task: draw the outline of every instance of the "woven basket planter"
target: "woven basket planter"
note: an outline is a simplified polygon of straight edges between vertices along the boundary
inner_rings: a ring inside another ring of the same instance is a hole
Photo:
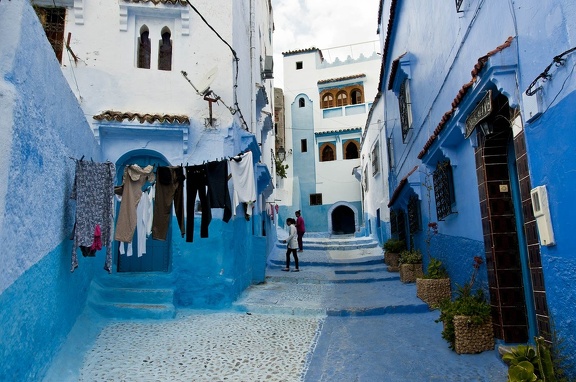
[[[388,265],[387,270],[390,272],[398,272],[399,270],[399,262],[398,264],[399,258],[399,253],[391,252],[385,252],[384,259],[386,265]]]
[[[417,278],[416,282],[417,290],[417,297],[428,304],[430,307],[434,308],[438,306],[439,302],[447,298],[451,298],[451,284],[449,278],[443,279],[433,279]]]
[[[422,278],[423,276],[422,264],[400,264],[400,278],[401,282],[406,283],[415,283],[417,278]]]
[[[453,320],[455,331],[455,344],[454,348],[457,354],[473,354],[494,349],[495,345],[491,318],[488,322],[478,325],[471,323],[469,316],[455,316]]]
[[[385,252],[385,264],[389,266],[396,267],[398,267],[399,263],[399,253],[389,252]]]

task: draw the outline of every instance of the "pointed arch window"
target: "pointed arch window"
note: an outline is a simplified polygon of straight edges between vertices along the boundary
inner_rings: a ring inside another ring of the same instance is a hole
[[[337,106],[346,106],[348,103],[348,97],[346,93],[347,92],[342,91],[337,94],[336,105]]]
[[[355,159],[359,158],[359,145],[356,141],[352,140],[347,142],[346,142],[344,146],[344,159]]]
[[[168,27],[164,27],[161,32],[162,39],[160,40],[159,45],[158,68],[159,70],[163,70],[170,71],[172,67],[172,48],[171,33]]]
[[[142,26],[140,30],[140,36],[138,40],[138,52],[137,67],[139,68],[150,69],[151,51],[151,44],[149,36],[149,31],[147,26]]]
[[[322,98],[322,108],[329,108],[334,107],[334,98],[332,94],[328,93],[329,94],[325,94]]]
[[[331,161],[337,160],[336,159],[336,148],[334,144],[332,143],[327,142],[327,143],[322,144],[320,148],[320,162]]]

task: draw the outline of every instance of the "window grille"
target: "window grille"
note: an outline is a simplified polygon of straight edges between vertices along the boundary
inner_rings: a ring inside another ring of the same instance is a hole
[[[392,235],[396,235],[398,233],[397,216],[395,211],[394,210],[390,210],[390,217],[391,233]]]
[[[149,30],[143,30],[139,39],[138,54],[138,58],[137,67],[139,68],[150,69],[151,55],[151,44],[149,36]]]
[[[371,154],[372,168],[372,175],[374,176],[378,174],[379,172],[379,142],[376,142]]]
[[[391,138],[387,138],[387,148],[388,160],[389,170],[393,170],[395,165],[394,156],[394,152],[393,139]]]
[[[64,46],[64,29],[66,10],[65,8],[56,7],[54,8],[34,7],[38,17],[45,31],[46,36],[54,51],[59,62],[62,63],[62,57]]]
[[[310,205],[322,205],[322,194],[320,193],[316,194],[310,194]]]
[[[409,85],[408,79],[405,79],[400,86],[400,89],[398,97],[400,114],[400,119],[402,131],[403,142],[405,142],[407,137],[408,133],[412,126],[412,122],[411,103]]]
[[[408,215],[409,229],[411,234],[421,231],[421,217],[420,202],[417,196],[413,195],[409,200],[408,207]]]
[[[397,214],[398,235],[398,239],[404,241],[405,243],[409,242],[406,239],[406,215],[404,211],[405,210],[399,210]]]
[[[455,202],[452,168],[449,161],[438,162],[436,170],[433,173],[434,193],[436,201],[436,207],[438,220],[444,220],[446,217],[454,212],[452,208]]]

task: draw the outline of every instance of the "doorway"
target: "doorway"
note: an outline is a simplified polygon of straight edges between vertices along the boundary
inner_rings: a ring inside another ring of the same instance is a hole
[[[136,249],[138,246],[137,232],[135,231],[132,243],[134,255],[120,254],[120,242],[114,241],[114,250],[117,257],[117,268],[118,272],[169,272],[171,245],[171,229],[169,228],[167,232],[167,236],[165,241],[153,240],[151,236],[146,239],[146,253],[140,257],[137,256]],[[145,167],[149,165],[162,166],[168,166],[167,162],[160,154],[150,151],[138,151],[128,153],[121,157],[116,163],[117,175],[116,184],[122,184],[123,173],[125,166],[135,164],[141,167]],[[142,186],[143,192],[148,192],[151,184],[147,183]],[[116,211],[119,211],[120,202],[116,202]]]
[[[351,234],[355,233],[355,215],[353,210],[349,207],[344,205],[340,205],[333,210],[331,214],[332,228],[332,234],[338,235],[345,234]]]
[[[537,265],[533,263],[532,253],[538,246],[537,235],[530,234],[535,228],[530,195],[530,182],[523,133],[513,132],[512,123],[518,113],[509,107],[507,98],[500,94],[492,100],[496,112],[483,121],[483,129],[477,129],[478,146],[475,153],[482,222],[494,334],[498,338],[508,343],[519,343],[526,342],[535,335],[537,330],[542,334],[545,329],[543,325],[547,318],[547,309],[536,309],[533,302],[538,300],[533,284],[533,273]],[[542,323],[536,320],[538,315],[546,317]]]

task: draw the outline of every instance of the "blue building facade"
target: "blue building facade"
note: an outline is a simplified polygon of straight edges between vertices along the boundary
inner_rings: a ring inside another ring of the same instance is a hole
[[[505,343],[531,342],[535,335],[561,339],[564,353],[569,356],[576,351],[576,324],[572,318],[576,310],[576,289],[570,281],[576,269],[575,243],[570,236],[576,225],[572,216],[575,161],[573,118],[576,81],[573,73],[576,62],[572,37],[576,30],[576,6],[570,1],[544,2],[531,1],[519,3],[478,0],[459,2],[427,3],[414,0],[382,0],[378,17],[383,57],[380,90],[384,99],[384,119],[389,159],[390,229],[392,236],[399,237],[446,264],[453,283],[461,285],[469,280],[475,255],[484,260],[478,282],[489,293],[495,338]]]

